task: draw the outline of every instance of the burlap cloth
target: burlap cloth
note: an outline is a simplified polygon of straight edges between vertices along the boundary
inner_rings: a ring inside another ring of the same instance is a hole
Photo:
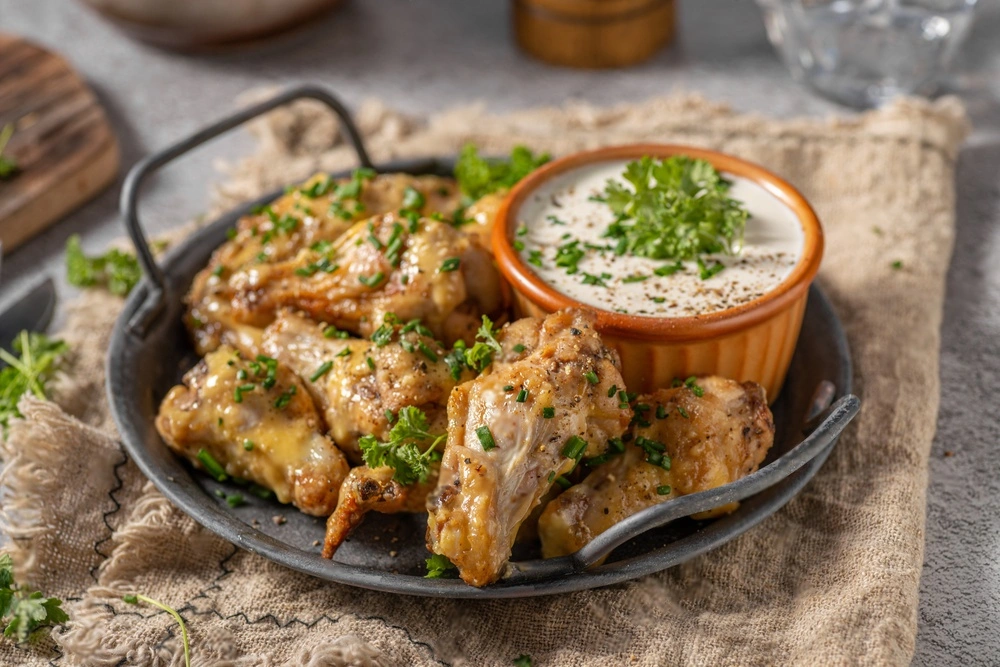
[[[386,665],[434,664],[508,665],[520,654],[531,654],[536,665],[600,664],[797,665],[907,664],[914,649],[918,584],[922,563],[927,464],[939,399],[938,355],[944,279],[954,237],[954,161],[967,124],[956,100],[904,104],[844,121],[776,121],[740,115],[697,99],[673,98],[611,109],[572,106],[491,116],[478,107],[450,110],[422,124],[369,103],[358,115],[375,157],[451,153],[470,139],[493,153],[519,142],[558,154],[603,144],[639,141],[679,142],[720,149],[760,162],[792,181],[812,200],[826,226],[828,245],[820,280],[837,307],[850,339],[863,411],[814,480],[781,511],[728,545],[661,574],[618,586],[581,593],[515,601],[453,602],[382,594],[323,582],[284,569],[214,537],[166,501],[128,460],[116,438],[104,395],[103,360],[118,300],[95,291],[70,306],[65,335],[76,355],[53,393],[54,402],[24,401],[25,421],[15,424],[3,451],[3,516],[21,576],[64,600],[72,621],[33,647],[0,646],[3,664],[182,665],[180,638],[171,617],[150,607],[131,607],[120,600],[124,593],[138,591],[178,608],[189,623],[195,665],[357,664]],[[307,104],[276,113],[256,126],[259,153],[229,170],[229,183],[220,191],[220,206],[321,169],[343,168],[353,160],[326,112]]]

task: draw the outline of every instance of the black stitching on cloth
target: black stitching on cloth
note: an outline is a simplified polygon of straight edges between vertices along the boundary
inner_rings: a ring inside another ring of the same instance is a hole
[[[115,494],[123,488],[123,481],[119,474],[119,469],[128,463],[129,459],[121,443],[116,441],[121,459],[113,468],[113,473],[116,483],[114,487],[107,493],[108,497],[114,505],[114,509],[103,513],[102,519],[108,531],[108,535],[102,539],[97,541],[93,546],[95,553],[102,557],[102,561],[90,569],[90,574],[96,583],[98,581],[97,572],[100,566],[109,556],[100,550],[101,545],[106,542],[111,540],[114,534],[114,530],[110,525],[108,518],[121,510],[122,506],[120,502],[116,499]]]

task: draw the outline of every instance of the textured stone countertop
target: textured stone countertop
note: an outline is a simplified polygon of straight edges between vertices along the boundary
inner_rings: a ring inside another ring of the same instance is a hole
[[[480,100],[499,110],[580,99],[603,105],[677,91],[696,92],[742,111],[757,111],[777,116],[847,114],[791,81],[768,45],[757,8],[751,0],[681,0],[679,43],[647,63],[624,71],[590,72],[558,69],[535,62],[517,51],[511,38],[506,1],[458,0],[357,0],[317,26],[275,40],[262,49],[198,57],[169,54],[131,42],[78,4],[61,0],[0,0],[0,29],[25,36],[66,55],[97,90],[121,139],[124,167],[231,108],[238,93],[255,86],[311,81],[333,88],[352,106],[371,96],[407,112],[428,113],[443,105]],[[1000,121],[1000,6],[985,0],[961,59],[956,88],[965,100],[976,128],[961,155],[958,168],[958,238],[949,276],[941,358],[942,398],[938,432],[931,458],[925,562],[922,585],[915,665],[999,665],[1000,657],[1000,406]],[[1,303],[45,272],[62,277],[61,252],[69,234],[82,233],[85,247],[95,252],[123,233],[117,220],[117,186],[4,259]],[[207,200],[206,183],[219,179],[212,160],[237,156],[249,146],[246,135],[217,142],[156,179],[143,213],[151,229],[164,230],[203,210]],[[69,298],[73,290],[60,281],[60,297]]]

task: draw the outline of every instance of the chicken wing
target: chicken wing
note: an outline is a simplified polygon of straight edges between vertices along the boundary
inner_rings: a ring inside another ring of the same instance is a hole
[[[306,514],[328,516],[335,508],[340,487],[350,468],[342,452],[321,433],[322,422],[308,393],[293,374],[274,359],[262,357],[250,362],[229,346],[223,346],[208,355],[184,376],[184,384],[173,387],[162,402],[155,426],[168,446],[214,476],[226,475],[251,481],[274,491],[279,501],[293,504]]]
[[[312,318],[365,337],[375,331],[390,312],[403,321],[418,319],[432,332],[433,336],[450,344],[459,339],[472,342],[482,314],[495,315],[503,311],[505,300],[501,279],[489,252],[474,239],[445,222],[388,214],[355,225],[329,247],[303,250],[293,261],[255,266],[236,274],[229,283],[235,288],[234,313],[241,322],[261,326],[270,322],[279,308],[300,309]]]
[[[332,558],[337,549],[368,512],[373,511],[381,513],[417,513],[425,510],[427,497],[437,484],[436,470],[429,475],[427,481],[405,485],[394,479],[395,470],[387,465],[372,469],[367,466],[359,466],[352,469],[342,485],[336,509],[327,521],[324,546],[322,554],[324,558]]]
[[[252,215],[243,217],[238,223],[233,237],[216,250],[206,268],[197,274],[187,298],[189,309],[187,323],[193,335],[198,353],[203,354],[225,343],[235,346],[249,356],[257,355],[261,323],[241,322],[232,317],[230,301],[233,295],[232,277],[251,267],[289,261],[304,249],[333,242],[359,220],[406,207],[423,215],[441,214],[450,216],[458,208],[460,196],[453,180],[432,176],[411,176],[403,174],[376,175],[368,170],[356,170],[350,179],[333,180],[323,174],[318,174]]]
[[[328,337],[331,328],[283,310],[275,322],[265,330],[262,346],[266,353],[297,373],[324,413],[329,435],[354,463],[361,463],[358,441],[361,436],[371,434],[385,440],[391,427],[387,414],[398,414],[403,407],[414,406],[424,411],[434,432],[444,432],[447,423],[446,410],[448,395],[456,384],[473,376],[468,369],[446,363],[446,350],[429,337],[421,335],[422,327],[409,323],[386,324],[375,340],[342,337],[339,331]]]
[[[448,557],[457,567],[463,580],[477,587],[497,580],[508,558],[519,527],[557,478],[571,471],[583,456],[597,456],[605,450],[610,439],[620,437],[628,425],[630,411],[621,407],[614,388],[623,386],[617,355],[606,347],[594,329],[594,315],[588,311],[564,310],[542,319],[523,319],[506,326],[497,337],[500,346],[493,363],[481,377],[454,388],[448,401],[448,438],[441,465],[438,486],[428,499],[428,546],[432,552]]]
[[[582,482],[568,489],[548,504],[539,521],[542,555],[547,558],[573,553],[613,525],[646,508],[680,496],[718,487],[741,478],[757,470],[773,443],[774,423],[763,388],[753,382],[742,383],[718,377],[705,377],[681,387],[662,390],[637,398],[635,423],[628,444],[619,444],[622,453],[597,466]],[[736,503],[695,516],[706,518],[734,510]]]

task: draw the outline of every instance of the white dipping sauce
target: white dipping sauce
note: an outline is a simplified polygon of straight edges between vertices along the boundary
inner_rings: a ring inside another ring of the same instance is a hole
[[[653,270],[675,261],[652,259],[589,249],[578,264],[578,273],[567,274],[566,268],[555,266],[556,248],[574,240],[599,246],[614,245],[602,236],[615,217],[606,204],[589,200],[591,196],[602,193],[609,178],[620,181],[628,160],[597,163],[566,172],[546,182],[523,203],[519,211],[519,226],[525,227],[513,239],[524,244],[520,256],[541,279],[559,292],[587,305],[606,310],[649,317],[686,317],[728,309],[754,300],[779,285],[791,272],[800,257],[804,242],[801,224],[792,210],[764,188],[752,181],[725,173],[724,177],[732,183],[728,196],[742,203],[749,212],[742,251],[738,256],[707,255],[706,264],[716,259],[727,267],[707,280],[701,280],[696,261],[684,261],[684,269],[669,276],[656,276]],[[611,274],[603,286],[583,283],[585,273],[596,276]],[[624,278],[639,275],[650,276],[641,282],[623,282]]]

